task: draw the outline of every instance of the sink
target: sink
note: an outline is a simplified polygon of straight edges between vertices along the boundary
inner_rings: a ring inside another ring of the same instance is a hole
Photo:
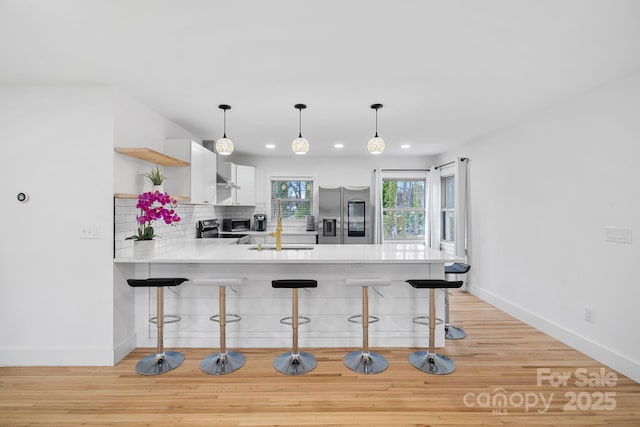
[[[281,250],[311,250],[315,248],[315,245],[295,244],[285,244],[281,245]],[[277,249],[275,244],[262,244],[262,250],[267,251],[273,251]],[[248,247],[248,250],[258,250],[258,245],[252,245]]]

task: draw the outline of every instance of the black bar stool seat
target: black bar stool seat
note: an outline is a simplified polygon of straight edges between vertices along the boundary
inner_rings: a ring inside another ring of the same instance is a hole
[[[465,338],[467,335],[463,329],[454,325],[449,324],[449,292],[445,291],[445,338],[451,340],[457,340]],[[470,265],[465,263],[455,263],[445,267],[445,275],[458,274],[466,274],[470,269]]]
[[[426,279],[424,280],[407,280],[406,282],[416,289],[429,289],[429,346],[428,351],[417,351],[408,356],[412,365],[421,371],[433,374],[440,375],[452,373],[455,369],[455,363],[446,356],[435,352],[435,327],[436,323],[435,294],[435,289],[442,289],[461,288],[463,281],[450,281],[435,279]]]
[[[305,288],[317,288],[317,280],[299,279],[283,279],[281,280],[272,280],[272,288],[288,289],[292,289],[292,316],[286,317],[279,320],[283,324],[292,325],[293,335],[292,351],[283,353],[276,358],[273,363],[274,368],[280,373],[288,375],[300,375],[312,371],[317,365],[317,359],[312,355],[308,353],[299,351],[298,344],[298,325],[309,323],[311,319],[308,317],[298,315],[298,289]]]
[[[157,288],[157,309],[156,316],[149,319],[151,323],[156,323],[157,331],[157,344],[156,353],[147,356],[138,362],[136,366],[136,372],[142,375],[156,375],[168,372],[176,368],[182,364],[185,356],[181,353],[173,351],[164,351],[163,342],[163,328],[165,323],[173,323],[180,320],[179,316],[164,316],[163,287],[178,286],[189,280],[185,278],[150,278],[146,279],[128,279],[127,282],[131,287],[153,287]],[[165,321],[165,318],[171,318],[172,320]]]

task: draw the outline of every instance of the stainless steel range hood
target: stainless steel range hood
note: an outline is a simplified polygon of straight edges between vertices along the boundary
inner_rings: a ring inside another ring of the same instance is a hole
[[[228,188],[241,189],[241,187],[235,183],[219,173],[217,173],[217,184],[226,186]]]
[[[241,187],[235,183],[234,176],[235,175],[233,167],[236,166],[232,163],[219,161],[221,160],[221,156],[217,154],[217,176],[216,180],[218,185],[231,189],[241,189]],[[201,143],[204,147],[215,153],[215,141],[209,140],[205,140]]]

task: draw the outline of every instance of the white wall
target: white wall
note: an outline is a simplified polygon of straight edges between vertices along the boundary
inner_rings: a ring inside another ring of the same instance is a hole
[[[231,161],[256,167],[256,203],[267,203],[269,176],[316,176],[318,180],[318,186],[371,186],[371,172],[377,168],[401,168],[405,169],[418,168],[425,169],[433,163],[433,158],[423,156],[403,157],[390,157],[385,155],[364,157],[315,157],[297,156],[293,155],[289,157],[235,156]]]
[[[0,87],[0,139],[4,153],[0,158],[0,196],[2,200],[4,226],[0,243],[0,343],[0,365],[112,365],[135,346],[135,329],[133,323],[133,293],[125,281],[134,274],[125,267],[113,265],[113,202],[114,184],[119,192],[139,192],[138,174],[151,168],[151,164],[114,153],[114,146],[147,146],[161,150],[165,138],[186,136],[190,134],[120,91],[107,86],[4,86]],[[101,234],[98,239],[79,239],[83,225],[97,225]],[[21,203],[15,199],[18,192],[30,193],[29,202]]]
[[[640,289],[635,268],[640,257],[638,242],[640,235],[640,73],[630,78],[621,80],[549,108],[441,157],[441,162],[457,156],[470,157],[471,270],[469,278],[470,291],[508,312],[640,382],[640,341],[638,337]],[[605,242],[605,226],[630,226],[635,234],[633,245]],[[592,324],[584,320],[585,306],[595,311],[595,320]]]
[[[109,356],[112,352],[112,175],[113,127],[109,88],[103,86],[27,87],[0,87],[0,140],[4,149],[0,161],[0,195],[3,201],[3,232],[0,241],[0,290],[0,365],[100,365],[114,363]],[[98,225],[100,232],[100,239],[79,239],[81,228],[84,224]],[[16,194],[21,191],[29,193],[31,199],[26,203],[17,202]]]

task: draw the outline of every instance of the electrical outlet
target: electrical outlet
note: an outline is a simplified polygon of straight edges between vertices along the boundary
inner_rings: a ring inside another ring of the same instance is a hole
[[[99,226],[94,224],[95,225],[82,225],[80,229],[80,238],[83,239],[98,239],[100,236],[99,230]]]
[[[605,240],[608,242],[621,243],[632,244],[632,233],[631,228],[627,227],[607,226],[605,229]]]
[[[584,320],[590,323],[594,323],[594,310],[591,308],[585,307],[584,312]]]

